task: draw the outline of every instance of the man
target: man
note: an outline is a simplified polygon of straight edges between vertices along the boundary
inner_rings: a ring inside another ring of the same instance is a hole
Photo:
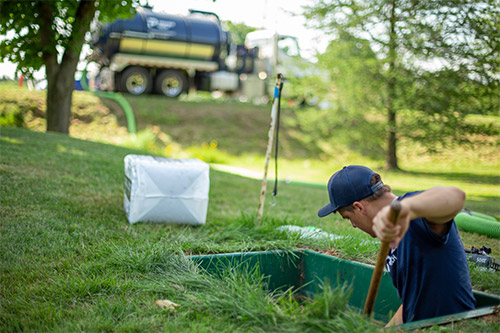
[[[383,184],[380,176],[368,168],[362,166],[350,165],[335,173],[329,180],[328,187],[330,202],[319,210],[318,216],[322,217],[338,211],[344,219],[349,219],[354,228],[359,228],[373,237],[377,237],[382,241],[390,242],[391,250],[386,261],[386,267],[402,301],[402,305],[388,325],[393,325],[475,309],[475,300],[473,295],[465,252],[453,218],[463,207],[466,193],[455,187],[434,187],[425,191],[408,193],[401,197],[394,195],[389,187]],[[391,202],[396,199],[401,201],[401,211],[395,226],[387,219]]]

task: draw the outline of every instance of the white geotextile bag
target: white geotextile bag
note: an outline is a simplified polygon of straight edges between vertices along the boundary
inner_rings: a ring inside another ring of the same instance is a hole
[[[209,183],[209,165],[201,160],[193,159],[173,159],[139,155],[128,155],[124,158],[125,180],[124,209],[130,224],[142,221],[200,225],[205,223],[208,205]]]

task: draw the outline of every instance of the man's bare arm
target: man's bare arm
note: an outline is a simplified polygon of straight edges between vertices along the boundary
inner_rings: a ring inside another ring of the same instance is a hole
[[[402,316],[403,310],[403,305],[401,305],[396,312],[392,318],[386,325],[386,327],[392,326],[399,325],[403,324],[403,314]]]
[[[460,189],[456,187],[434,187],[428,190],[413,196],[407,198],[402,201],[403,206],[407,206],[410,211],[410,220],[422,217],[435,224],[442,224],[450,221],[463,209],[465,201],[465,193]]]
[[[410,220],[417,218],[424,218],[430,222],[430,226],[433,231],[438,234],[442,234],[447,231],[445,223],[453,219],[464,206],[465,198],[465,193],[461,190],[455,187],[443,187],[441,186],[432,188],[413,196],[406,198],[401,201],[401,211],[397,222],[395,226],[388,220],[389,205],[380,210],[375,217],[373,221],[373,229],[379,239],[390,243],[391,248],[395,248],[399,243],[408,229]]]

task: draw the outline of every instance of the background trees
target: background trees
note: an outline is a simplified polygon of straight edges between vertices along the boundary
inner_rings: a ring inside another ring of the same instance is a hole
[[[299,78],[288,77],[288,88],[294,96],[307,96],[310,101],[313,95],[328,95],[333,102],[334,111],[327,113],[321,110],[315,117],[322,120],[321,127],[335,123],[324,116],[343,120],[346,125],[333,130],[345,131],[351,145],[363,145],[362,149],[379,155],[381,147],[385,153],[387,166],[398,168],[397,149],[398,140],[414,140],[431,151],[452,143],[468,143],[471,134],[491,134],[499,131],[490,124],[471,121],[475,114],[484,115],[497,113],[499,108],[498,89],[499,80],[498,65],[499,9],[498,0],[415,1],[411,0],[317,0],[305,9],[305,15],[314,26],[332,36],[332,41],[326,52],[318,57],[318,65],[321,71]],[[0,56],[18,64],[21,71],[27,74],[45,65],[48,83],[47,104],[47,130],[68,133],[74,75],[81,48],[89,29],[90,23],[98,12],[101,23],[131,14],[140,0],[112,1],[85,0],[35,1],[0,1],[0,34],[8,36],[0,44]],[[245,35],[254,28],[228,21],[224,23],[231,31],[235,42],[242,43]]]
[[[138,0],[109,1],[88,0],[38,1],[10,1],[0,0],[0,35],[7,35],[8,38],[0,42],[0,59],[5,58],[18,65],[18,69],[27,76],[44,66],[47,80],[47,131],[54,131],[68,134],[71,112],[72,93],[74,86],[74,76],[86,36],[90,28],[90,24],[97,13],[101,22],[132,15]]]
[[[317,28],[331,34],[334,41],[320,59],[320,64],[329,71],[332,84],[339,93],[336,100],[359,111],[371,107],[386,113],[386,162],[388,167],[397,168],[397,139],[402,137],[418,141],[431,150],[450,142],[467,142],[467,135],[471,133],[494,131],[491,126],[467,122],[466,116],[473,114],[486,114],[496,112],[500,106],[497,98],[499,81],[498,68],[498,2],[489,0],[484,1],[462,0],[439,2],[432,1],[358,0],[320,0],[305,8],[305,14]],[[346,42],[358,39],[352,46],[367,46],[374,52],[370,58],[359,59],[363,66],[351,68],[342,67],[348,57],[335,49],[340,41]],[[353,104],[345,97],[359,95]],[[349,72],[356,77],[345,77]],[[352,84],[353,79],[359,83]]]
[[[248,26],[245,24],[240,22],[224,21],[223,23],[224,29],[230,32],[231,38],[231,42],[237,45],[243,45],[245,42],[245,38],[247,34],[253,31],[257,30],[257,28]]]

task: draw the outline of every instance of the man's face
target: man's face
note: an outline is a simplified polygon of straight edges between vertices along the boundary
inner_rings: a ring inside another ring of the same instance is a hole
[[[368,216],[367,211],[362,209],[358,206],[355,206],[353,211],[346,210],[342,212],[339,212],[343,219],[349,220],[354,228],[358,228],[367,233],[373,237],[377,237],[376,236],[372,228],[372,218]]]

